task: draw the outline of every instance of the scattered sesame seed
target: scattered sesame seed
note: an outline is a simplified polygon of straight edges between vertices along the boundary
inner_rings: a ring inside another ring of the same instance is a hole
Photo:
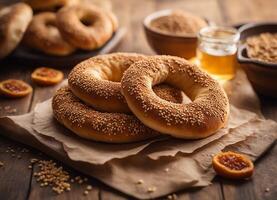
[[[178,196],[175,194],[170,194],[172,195],[168,195],[167,198],[169,200],[177,200]]]
[[[89,193],[86,189],[83,194],[85,195],[89,195],[87,194]]]
[[[85,188],[89,191],[92,190],[92,186],[90,185],[89,185]]]
[[[270,188],[266,188],[265,191],[265,192],[269,192],[270,190]]]
[[[4,165],[4,164],[1,160],[0,162],[0,167],[3,167]]]
[[[148,193],[152,193],[156,191],[156,187],[149,187],[147,191]]]
[[[169,172],[169,168],[165,168],[164,170],[165,172]]]
[[[32,165],[29,165],[28,168],[31,169],[32,169]]]
[[[141,179],[136,182],[138,184],[143,184],[145,182]]]
[[[37,160],[39,159],[33,158],[29,160],[31,161],[30,162],[33,164],[39,161]]]

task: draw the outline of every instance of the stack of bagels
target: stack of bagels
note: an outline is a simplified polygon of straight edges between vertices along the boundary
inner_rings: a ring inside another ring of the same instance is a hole
[[[78,2],[81,0],[51,0],[47,1],[35,0],[26,0],[25,3],[18,3],[5,7],[0,10],[0,37],[1,41],[0,46],[0,58],[3,58],[10,54],[19,44],[22,40],[23,45],[49,55],[62,56],[70,55],[78,49],[85,50],[93,50],[102,47],[112,36],[118,26],[118,22],[116,17],[111,11],[101,8],[90,3]],[[35,14],[33,17],[33,10]]]
[[[219,83],[197,67],[184,59],[178,57],[168,56],[147,56],[131,53],[115,53],[113,54],[101,55],[86,60],[75,66],[69,75],[68,81],[68,85],[58,90],[54,96],[52,102],[53,113],[57,121],[81,137],[97,141],[112,143],[123,143],[139,141],[165,134],[178,138],[187,139],[197,139],[206,137],[212,135],[226,124],[229,113],[229,104],[227,96]],[[184,102],[184,93],[192,100],[187,103]]]

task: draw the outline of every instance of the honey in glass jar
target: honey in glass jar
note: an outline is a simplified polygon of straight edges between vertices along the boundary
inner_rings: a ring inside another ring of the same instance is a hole
[[[237,44],[239,40],[239,34],[237,30],[233,28],[226,27],[222,27],[210,26],[211,27],[206,27],[200,30],[198,37],[199,38],[197,52],[197,62],[200,67],[214,78],[218,80],[228,80],[232,79],[235,75],[236,71],[236,60]]]

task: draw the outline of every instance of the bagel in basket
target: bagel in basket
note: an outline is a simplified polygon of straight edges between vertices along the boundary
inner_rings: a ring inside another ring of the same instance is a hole
[[[34,16],[32,21],[29,26],[24,37],[23,41],[25,45],[29,47],[45,53],[47,54],[59,56],[65,56],[70,54],[74,52],[75,48],[66,41],[64,40],[59,31],[57,27],[57,25],[56,14],[52,12],[43,12]]]
[[[109,11],[105,11],[100,8],[93,5],[84,3],[85,4],[79,4],[62,8],[57,14],[57,23],[60,31],[63,36],[69,43],[78,48],[85,50],[91,50],[99,48],[103,46],[112,36],[117,27],[117,20],[115,16]]]

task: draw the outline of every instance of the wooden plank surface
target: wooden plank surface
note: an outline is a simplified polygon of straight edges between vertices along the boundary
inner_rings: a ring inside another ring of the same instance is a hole
[[[121,26],[128,27],[128,32],[122,43],[116,51],[136,52],[147,54],[155,54],[148,45],[145,38],[142,25],[142,21],[146,15],[156,10],[172,8],[177,8],[186,10],[205,17],[210,20],[218,24],[232,24],[244,22],[268,20],[273,21],[277,21],[277,15],[276,11],[277,4],[276,0],[186,0],[145,0],[141,1],[133,0],[124,1],[120,0],[111,0],[115,12],[119,19]],[[0,140],[0,161],[4,162],[4,166],[0,170],[0,199],[90,199],[130,199],[129,197],[118,192],[92,179],[88,182],[93,185],[93,190],[86,196],[83,195],[85,185],[74,184],[72,188],[73,192],[65,193],[61,195],[56,195],[49,189],[41,188],[36,182],[33,174],[37,166],[30,170],[28,166],[31,158],[38,157],[38,152],[33,151],[26,153],[20,153],[24,147],[1,137]],[[271,150],[267,152],[263,158],[259,160],[254,177],[250,180],[245,182],[229,182],[217,177],[214,181],[213,185],[200,189],[189,190],[178,193],[178,199],[188,200],[209,199],[219,200],[224,199],[241,199],[245,200],[252,199],[266,199],[271,200],[276,199],[277,183],[275,180],[277,176],[277,169],[276,165],[277,161],[277,148],[276,144]],[[20,114],[25,113],[34,108],[35,104],[51,97],[56,88],[54,87],[39,87],[34,85],[34,90],[33,95],[17,100],[0,99],[0,111],[1,115],[12,114]],[[11,78],[19,78],[25,80],[30,83],[30,74],[32,70],[25,66],[13,66],[1,63],[0,76],[0,80]],[[277,101],[262,98],[262,106],[265,116],[272,119],[277,120]],[[11,148],[17,151],[14,158],[12,152],[5,153]],[[50,159],[46,156],[40,155],[40,159]],[[72,170],[72,174],[78,175],[78,172]],[[69,69],[63,71],[67,74]],[[16,157],[20,154],[20,158]]]
[[[29,160],[32,155],[30,153],[26,153],[22,152],[23,147],[13,142],[0,137],[0,161],[4,163],[4,165],[0,170],[0,199],[15,199],[22,200],[27,198],[28,194],[29,185],[31,178],[32,173],[30,169],[28,169]],[[0,98],[0,112],[1,116],[6,115],[13,115],[22,114],[28,112],[29,110],[32,98],[32,94],[26,97],[18,100],[14,100],[10,99]],[[30,73],[29,69],[23,66],[12,66],[6,63],[1,63],[0,81],[5,79],[12,78],[19,78],[25,81],[29,82],[30,78]]]
[[[256,164],[255,171],[254,175],[250,181],[239,182],[229,181],[222,179],[222,186],[225,199],[235,200],[244,199],[277,199],[277,189],[273,189],[277,187],[277,181],[272,181],[272,177],[277,177],[277,158],[276,154],[277,150],[276,144],[272,149],[265,154]],[[226,0],[224,1],[218,1],[220,6],[225,23],[230,25],[234,24],[238,24],[247,22],[264,21],[277,21],[277,14],[276,10],[277,6],[277,1],[251,0]],[[267,98],[263,97],[261,101],[264,117],[272,119],[277,121],[277,104],[276,100],[271,100]]]

